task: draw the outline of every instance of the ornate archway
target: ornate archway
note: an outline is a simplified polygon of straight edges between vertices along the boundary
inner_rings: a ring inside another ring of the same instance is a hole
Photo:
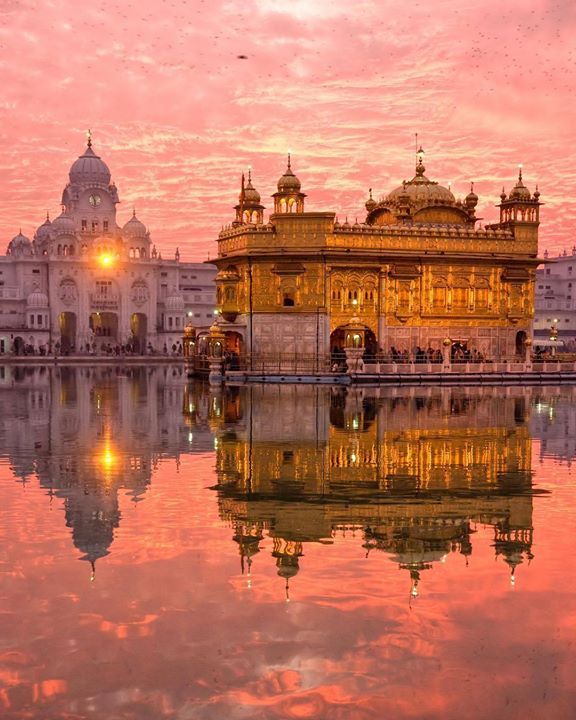
[[[77,320],[76,313],[67,311],[60,313],[59,318],[60,340],[60,351],[64,354],[74,351],[76,344],[76,336]]]
[[[134,346],[134,352],[141,354],[145,354],[146,350],[147,334],[147,316],[143,313],[132,313],[130,325],[132,336],[132,342]]]
[[[515,344],[515,348],[517,356],[524,356],[526,349],[526,342],[527,336],[526,332],[522,330],[516,333]]]
[[[331,354],[339,353],[344,351],[345,333],[345,326],[339,326],[330,334],[330,350]],[[365,326],[365,355],[368,357],[376,356],[378,349],[378,343],[375,333],[367,326]]]

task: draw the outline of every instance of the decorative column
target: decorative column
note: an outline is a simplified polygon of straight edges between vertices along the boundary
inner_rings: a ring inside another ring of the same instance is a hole
[[[345,335],[345,351],[347,363],[348,373],[364,373],[364,365],[363,358],[365,343],[365,328],[360,322],[358,317],[354,315],[349,324],[344,327]]]
[[[194,363],[196,344],[196,335],[194,327],[190,324],[187,324],[184,330],[182,345],[183,347],[183,355],[187,372],[190,377],[194,370]]]
[[[524,341],[525,359],[525,366],[524,368],[526,372],[531,372],[533,368],[532,365],[532,353],[531,349],[532,345],[532,341],[529,337]]]
[[[208,339],[209,384],[213,385],[223,383],[224,340],[225,336],[216,322],[210,327]]]
[[[442,351],[443,359],[442,368],[443,372],[450,372],[452,365],[451,351],[452,347],[452,340],[447,336],[442,342]]]

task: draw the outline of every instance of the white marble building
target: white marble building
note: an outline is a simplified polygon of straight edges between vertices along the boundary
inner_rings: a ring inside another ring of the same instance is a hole
[[[534,344],[538,345],[538,340],[545,340],[549,338],[552,332],[552,328],[556,328],[558,339],[563,341],[568,350],[576,347],[576,246],[574,246],[570,254],[565,251],[557,257],[552,257],[545,253],[546,264],[538,269],[536,276],[534,331]]]
[[[29,352],[102,353],[123,345],[136,352],[170,352],[181,340],[184,327],[189,321],[200,331],[208,329],[214,318],[215,301],[214,266],[203,263],[182,263],[177,249],[174,259],[164,260],[153,244],[148,229],[134,214],[122,227],[117,222],[116,207],[120,200],[108,166],[94,151],[89,137],[86,151],[71,165],[68,182],[62,194],[62,213],[52,221],[48,217],[30,239],[20,232],[8,244],[6,256],[0,256],[0,354]]]

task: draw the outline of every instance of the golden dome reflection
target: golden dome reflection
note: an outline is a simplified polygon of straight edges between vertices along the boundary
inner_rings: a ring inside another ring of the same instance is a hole
[[[219,423],[214,425],[220,517],[231,525],[241,553],[241,566],[251,566],[257,551],[259,565],[269,557],[284,580],[302,582],[307,543],[325,543],[350,533],[373,560],[381,554],[409,575],[411,597],[421,594],[422,575],[457,553],[468,563],[475,542],[488,542],[514,583],[518,566],[532,559],[533,528],[532,507],[536,490],[532,487],[529,389],[513,388],[500,395],[460,388],[360,389],[347,390],[313,387],[265,386],[233,389],[230,403],[226,389],[220,400],[223,411]],[[236,408],[234,413],[226,413],[227,406]]]

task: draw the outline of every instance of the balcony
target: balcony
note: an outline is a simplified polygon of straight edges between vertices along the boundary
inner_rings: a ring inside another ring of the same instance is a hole
[[[105,295],[97,294],[90,294],[89,298],[91,310],[98,312],[115,311],[119,309],[120,301],[120,296],[117,294],[109,294]]]
[[[0,287],[0,299],[9,300],[20,300],[24,299],[21,289],[17,287]]]

